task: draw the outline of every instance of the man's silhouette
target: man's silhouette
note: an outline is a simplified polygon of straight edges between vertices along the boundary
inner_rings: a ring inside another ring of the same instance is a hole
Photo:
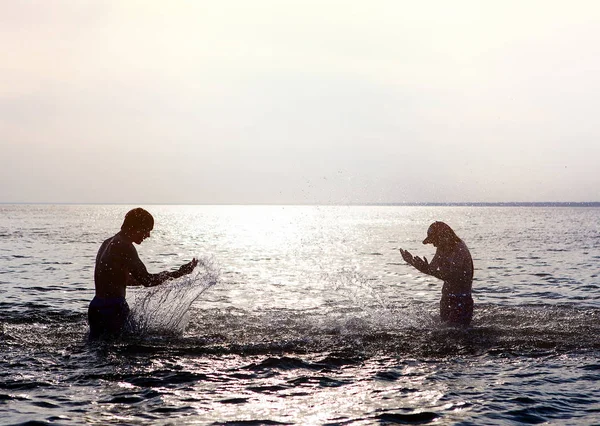
[[[166,271],[155,274],[149,273],[138,255],[133,243],[140,244],[149,237],[154,225],[154,220],[151,214],[142,208],[136,208],[126,214],[120,232],[103,242],[97,254],[94,274],[95,288],[95,296],[89,305],[88,314],[88,320],[90,327],[90,338],[97,338],[103,336],[117,336],[122,332],[129,313],[129,307],[125,299],[127,286],[136,285],[142,285],[147,287],[159,285],[171,278],[177,278],[192,272],[198,262],[195,258],[175,271]]]

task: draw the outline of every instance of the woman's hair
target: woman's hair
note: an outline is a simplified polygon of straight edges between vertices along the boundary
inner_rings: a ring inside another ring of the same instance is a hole
[[[424,242],[425,244],[434,242],[439,243],[444,242],[458,242],[461,240],[452,229],[450,226],[443,222],[437,221],[430,225],[427,233],[427,237]]]
[[[154,221],[153,217],[149,212],[142,208],[136,208],[129,211],[125,216],[121,229],[122,231],[137,230],[152,230],[154,225]]]

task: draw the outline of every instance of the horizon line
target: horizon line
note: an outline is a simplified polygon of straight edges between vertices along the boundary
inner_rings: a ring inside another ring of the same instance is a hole
[[[582,202],[566,201],[547,201],[525,202],[520,201],[484,202],[375,202],[353,203],[162,203],[108,202],[103,203],[93,202],[4,202],[0,201],[0,205],[151,205],[194,206],[382,206],[417,207],[421,206],[426,207],[528,207],[600,207],[600,201],[586,201]]]

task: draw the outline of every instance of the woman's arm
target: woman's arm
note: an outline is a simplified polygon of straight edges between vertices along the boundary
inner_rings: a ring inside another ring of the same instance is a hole
[[[446,260],[443,256],[439,254],[439,248],[429,265],[429,274],[437,278],[445,281],[447,277],[447,269]]]
[[[430,271],[430,267],[426,258],[421,259],[421,258],[417,256],[413,256],[410,252],[406,250],[400,249],[403,259],[412,266],[418,270],[424,273],[431,275]]]

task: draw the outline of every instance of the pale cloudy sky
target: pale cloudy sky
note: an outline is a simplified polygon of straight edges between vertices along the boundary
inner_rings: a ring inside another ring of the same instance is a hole
[[[0,1],[0,202],[165,203],[308,203],[522,201],[600,201],[600,1],[562,1],[268,0],[154,1],[100,0]]]

